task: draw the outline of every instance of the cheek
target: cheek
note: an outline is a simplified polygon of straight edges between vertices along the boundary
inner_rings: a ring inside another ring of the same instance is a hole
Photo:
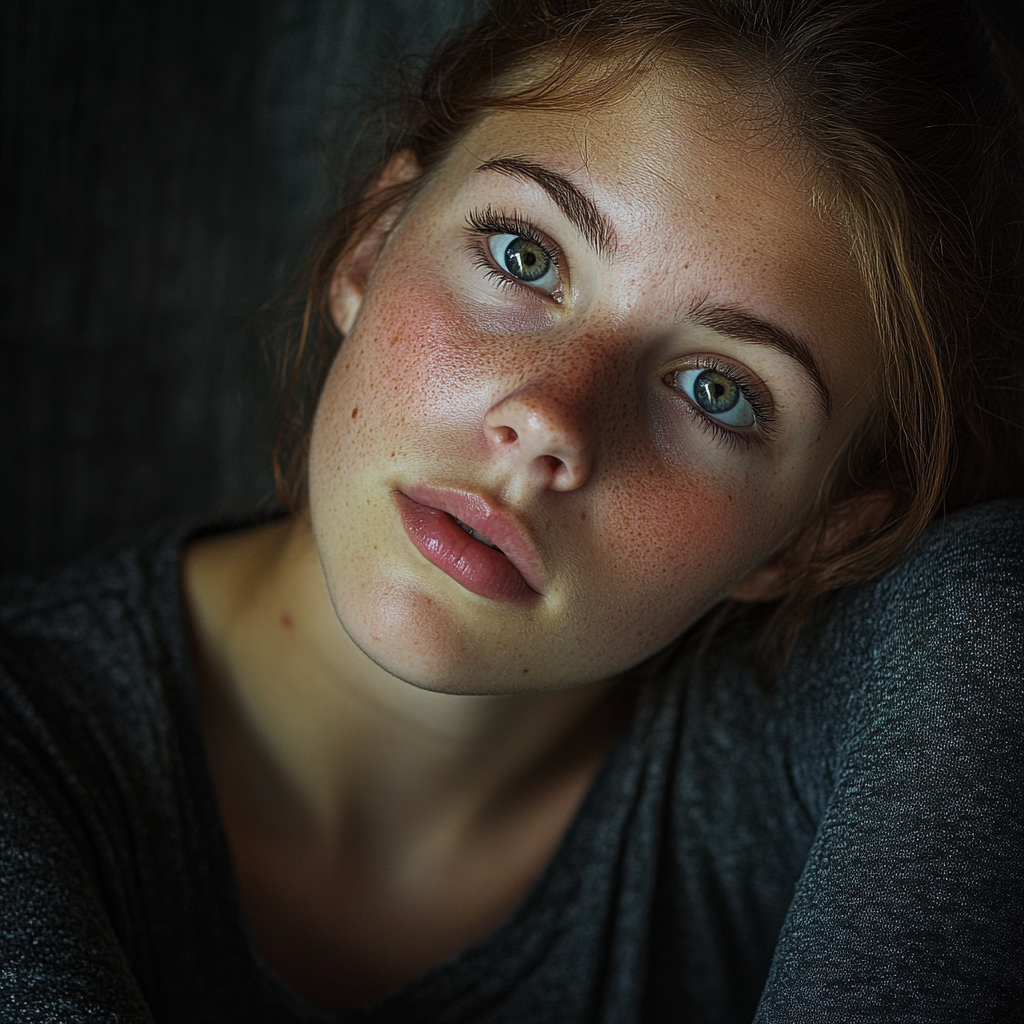
[[[612,564],[638,588],[650,586],[657,580],[659,589],[675,586],[685,590],[730,588],[737,574],[743,576],[772,552],[777,525],[785,516],[778,506],[777,471],[759,450],[733,447],[704,428],[682,399],[669,398],[663,389],[645,397],[637,435],[618,447],[615,462],[608,467],[606,499],[602,519],[605,535],[601,539],[612,554]]]
[[[607,567],[630,588],[664,592],[666,587],[686,591],[727,588],[737,572],[745,574],[749,562],[762,558],[771,530],[763,515],[760,488],[755,494],[750,486],[715,472],[710,468],[697,465],[689,467],[685,479],[653,469],[649,474],[635,474],[611,490],[602,517],[601,549],[609,552]]]
[[[685,465],[654,462],[615,474],[615,483],[607,485],[587,547],[592,552],[600,552],[599,560],[589,567],[591,604],[586,627],[606,657],[620,657],[623,650],[633,649],[638,659],[663,646],[732,592],[745,577],[768,560],[783,540],[788,515],[769,476],[756,469],[727,473],[711,459],[696,453]]]
[[[401,460],[418,447],[429,452],[435,432],[468,417],[473,412],[466,396],[471,391],[474,355],[471,330],[446,294],[407,287],[389,289],[386,284],[366,300],[356,325],[339,352],[322,393],[313,429],[313,448],[334,465],[351,467],[369,460]],[[461,344],[453,344],[453,339],[463,339]]]
[[[484,415],[503,389],[509,389],[547,362],[543,347],[518,343],[551,325],[551,315],[522,302],[514,306],[490,305],[455,294],[443,280],[415,262],[395,261],[376,279],[349,338],[344,343],[324,390],[317,420],[351,447],[355,457],[377,454],[399,437],[402,452],[437,457],[440,448],[463,447],[468,437],[480,440]]]
[[[354,339],[362,368],[354,384],[368,396],[368,412],[393,425],[403,425],[407,417],[413,423],[442,428],[468,418],[474,409],[467,399],[478,383],[480,372],[480,331],[444,288],[428,289],[406,281],[391,289],[385,281],[379,291],[388,296],[367,309],[366,331]]]

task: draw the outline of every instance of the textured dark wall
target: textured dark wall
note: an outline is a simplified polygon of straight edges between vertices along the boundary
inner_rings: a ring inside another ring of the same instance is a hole
[[[49,565],[159,516],[232,514],[268,499],[272,400],[249,315],[282,282],[303,251],[311,227],[330,205],[329,173],[382,69],[393,67],[399,52],[425,50],[470,4],[453,0],[5,0],[0,75],[0,483],[0,571]],[[1022,0],[991,0],[1019,40],[1024,13]]]
[[[340,163],[347,132],[376,90],[378,77],[404,50],[426,50],[467,5],[460,2],[297,0],[8,0],[4,6],[0,109],[0,198],[3,227],[0,268],[0,571],[48,565],[157,517],[240,512],[268,498],[273,402],[251,315],[302,257],[311,228],[330,206],[330,166]]]

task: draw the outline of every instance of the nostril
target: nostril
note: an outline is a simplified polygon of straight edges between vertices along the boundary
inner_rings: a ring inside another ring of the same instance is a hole
[[[576,424],[564,408],[552,401],[540,401],[538,397],[515,393],[498,402],[488,410],[484,420],[484,440],[494,453],[510,465],[518,463],[534,482],[558,491],[574,490],[585,483],[590,471],[590,455],[586,437],[586,424]]]
[[[513,428],[506,426],[501,426],[494,429],[494,437],[497,442],[503,444],[510,444],[518,440],[518,434]]]

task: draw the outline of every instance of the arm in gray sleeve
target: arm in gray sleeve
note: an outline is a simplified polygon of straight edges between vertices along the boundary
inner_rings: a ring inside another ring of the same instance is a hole
[[[29,779],[10,759],[0,756],[0,995],[0,1020],[54,1024],[106,1022],[149,1024],[153,1019],[130,969],[87,866],[88,858],[72,839],[35,780]]]
[[[988,1022],[1018,1020],[1022,1005],[1022,805],[1024,798],[1021,716],[1024,517],[1019,504],[1004,504],[978,527],[977,516],[959,516],[917,548],[909,561],[872,599],[872,642],[865,653],[865,681],[854,700],[841,753],[836,784],[789,911],[755,1020],[759,1022]]]

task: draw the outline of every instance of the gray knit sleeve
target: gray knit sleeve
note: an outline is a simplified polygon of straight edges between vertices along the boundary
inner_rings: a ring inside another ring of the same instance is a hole
[[[0,1012],[0,1020],[43,1024],[152,1022],[152,1018],[112,928],[84,851],[69,835],[68,824],[54,807],[53,794],[44,794],[48,779],[45,771],[30,779],[11,757],[10,742],[0,760]]]
[[[954,518],[915,549],[908,563],[846,610],[843,618],[868,636],[860,657],[864,680],[852,699],[831,797],[789,911],[755,1020],[759,1022],[982,1022],[1018,1020],[1022,1004],[1022,804],[1024,797],[1021,715],[1024,516],[1019,503],[1002,503]]]

